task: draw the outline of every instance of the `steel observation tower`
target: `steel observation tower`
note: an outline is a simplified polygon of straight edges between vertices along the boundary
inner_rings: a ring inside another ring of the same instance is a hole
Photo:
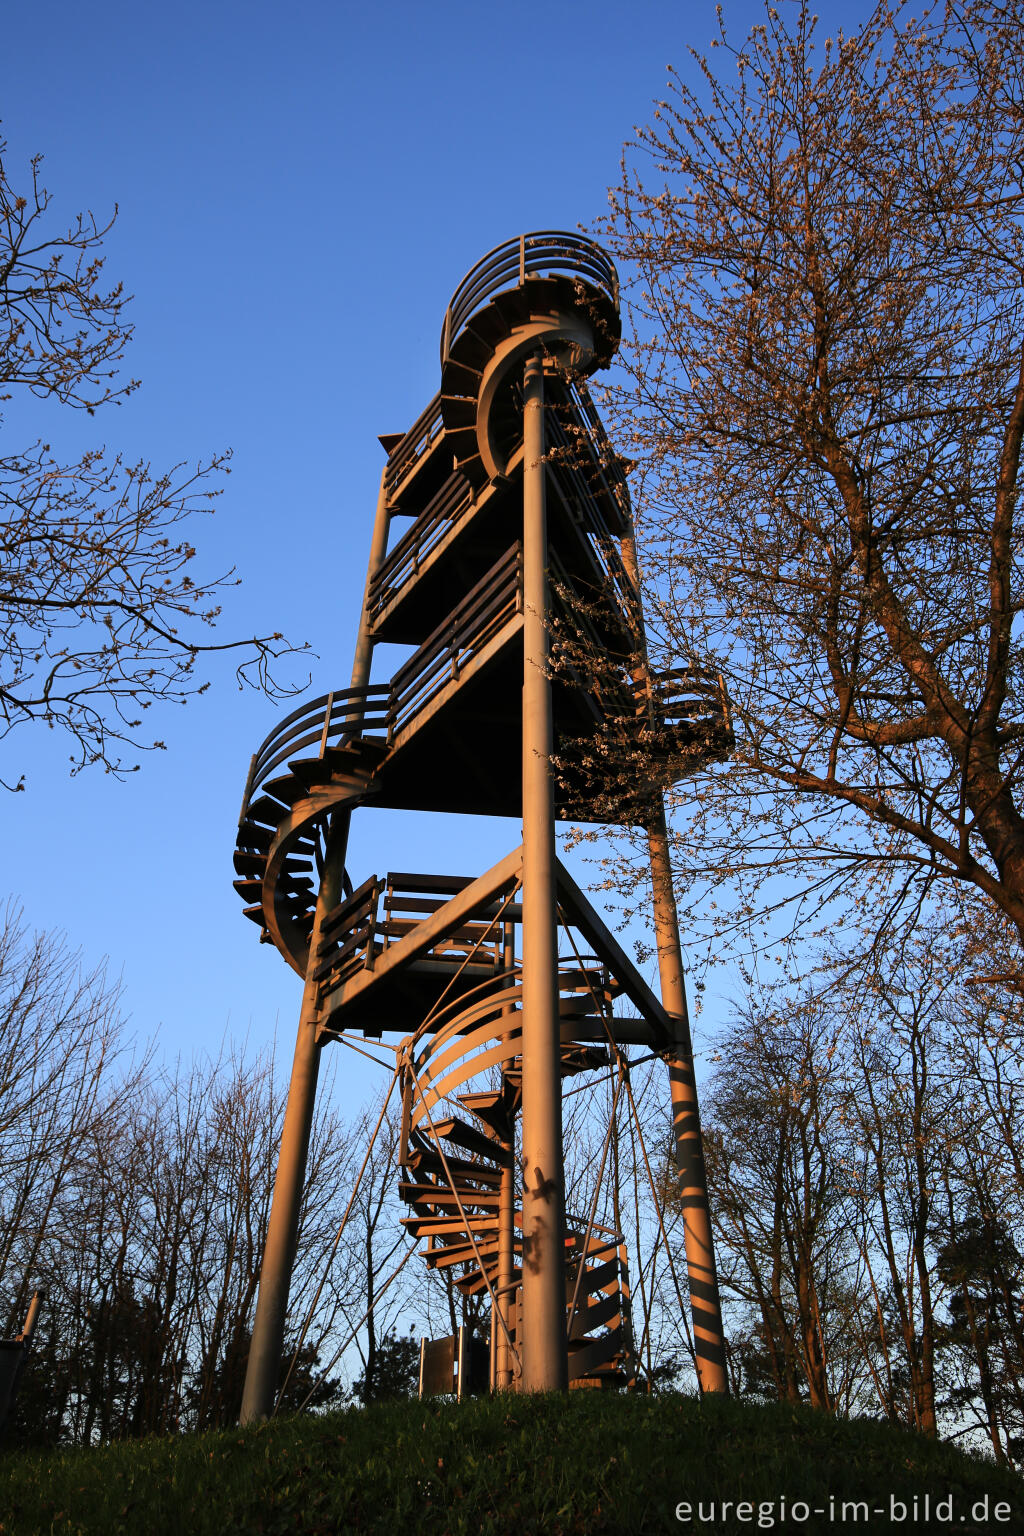
[[[635,1378],[626,1259],[621,1233],[566,1219],[562,1139],[562,1084],[607,1069],[619,1047],[639,1045],[663,1058],[669,1075],[697,1366],[703,1390],[726,1391],[722,1330],[662,788],[731,751],[732,735],[721,681],[691,669],[658,676],[647,665],[626,467],[609,446],[584,380],[612,359],[620,336],[617,272],[600,246],[575,235],[550,230],[521,236],[487,254],[460,283],[443,318],[439,391],[406,434],[381,437],[386,453],[350,683],[293,710],[251,758],[233,860],[245,912],[305,983],[242,1409],[242,1423],[268,1416],[273,1407],[321,1049],[342,1032],[398,1042],[403,1116],[400,1193],[412,1210],[405,1225],[425,1245],[424,1258],[466,1294],[488,1294],[491,1388],[536,1392],[578,1385],[629,1385]],[[469,878],[394,871],[351,882],[345,864],[350,817],[365,807],[522,817],[522,842],[492,868]],[[643,825],[650,851],[661,995],[658,999],[556,856],[555,819]],[[378,641],[416,647],[391,677],[373,679]]]

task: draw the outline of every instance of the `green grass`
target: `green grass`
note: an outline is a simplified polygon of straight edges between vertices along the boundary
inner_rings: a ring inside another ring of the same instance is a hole
[[[932,1498],[931,1531],[954,1528],[934,1515],[936,1499],[953,1497],[955,1528],[962,1532],[1024,1531],[1024,1482],[982,1461],[877,1423],[840,1423],[809,1410],[667,1396],[652,1398],[581,1392],[567,1398],[495,1398],[457,1405],[405,1403],[277,1422],[256,1429],[47,1454],[9,1453],[0,1460],[0,1532],[5,1536],[111,1536],[135,1532],[163,1536],[361,1532],[512,1536],[623,1536],[627,1533],[766,1529],[835,1531],[852,1523],[839,1519],[843,1501],[864,1501],[885,1513],[858,1522],[863,1530],[925,1529],[911,1519],[914,1499]],[[779,1499],[828,1510],[831,1496],[836,1513],[781,1521]],[[721,1519],[721,1500],[753,1502],[750,1520]],[[895,1526],[888,1519],[891,1497],[906,1504],[909,1518]],[[718,1504],[715,1524],[698,1519],[697,1501]],[[970,1510],[988,1496],[989,1520],[973,1521]],[[690,1522],[676,1520],[677,1503],[694,1504]],[[1009,1519],[996,1521],[996,1504],[1010,1505]],[[772,1503],[759,1525],[758,1505]]]

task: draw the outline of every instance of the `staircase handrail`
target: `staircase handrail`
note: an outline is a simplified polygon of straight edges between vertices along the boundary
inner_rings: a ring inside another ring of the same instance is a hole
[[[385,488],[389,497],[393,495],[406,472],[419,459],[442,429],[440,394],[436,394],[389,456],[385,472]]]
[[[517,543],[511,547],[471,591],[462,599],[392,678],[392,697],[389,719],[389,741],[418,714],[459,670],[507,621],[515,611],[519,602],[521,559]]]
[[[339,745],[343,739],[374,733],[383,734],[386,726],[391,690],[387,684],[358,689],[336,690],[305,702],[286,716],[262,742],[253,759],[243,807],[243,817],[256,792],[282,762],[301,757],[304,748],[317,743],[321,757],[326,747]]]
[[[375,620],[387,605],[395,598],[411,575],[415,574],[422,559],[428,554],[471,504],[473,491],[463,476],[456,471],[445,483],[375,571],[369,587],[367,606],[371,620]]]

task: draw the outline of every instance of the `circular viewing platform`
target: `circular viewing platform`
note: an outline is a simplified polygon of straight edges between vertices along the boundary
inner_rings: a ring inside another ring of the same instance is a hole
[[[472,267],[456,289],[446,311],[441,335],[440,358],[443,367],[458,336],[472,318],[495,294],[525,283],[529,277],[551,276],[580,279],[597,291],[598,296],[617,322],[619,291],[617,271],[609,256],[600,246],[585,237],[564,231],[539,231],[521,235],[494,248]]]

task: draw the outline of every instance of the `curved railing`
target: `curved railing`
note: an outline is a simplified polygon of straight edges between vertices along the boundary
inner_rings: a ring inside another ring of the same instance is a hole
[[[521,1080],[523,986],[522,967],[502,965],[499,956],[495,974],[433,1012],[398,1051],[402,1091],[403,1196],[415,1209],[404,1225],[430,1244],[423,1254],[429,1267],[445,1267],[457,1287],[470,1296],[488,1289],[513,1353],[520,1347],[522,1251],[520,1214],[509,1213],[504,1280],[502,1275],[499,1178],[515,1152],[512,1118]],[[621,1235],[596,1223],[591,1219],[566,1217],[566,1298],[570,1380],[627,1384],[635,1379],[627,1257]],[[609,1028],[617,987],[597,957],[573,955],[557,962],[562,1071],[607,1069],[611,1059],[604,1047],[574,1043],[584,1020],[590,1033],[599,1018]],[[482,1123],[477,1127],[462,1118],[464,1108]],[[483,1087],[465,1093],[472,1079],[482,1080]]]
[[[408,1039],[407,1067],[417,1081],[416,1098],[408,1103],[408,1125],[414,1130],[429,1122],[432,1109],[454,1096],[469,1080],[500,1066],[507,1070],[522,1053],[522,976],[519,967],[485,980],[432,1015],[427,1025]],[[569,1043],[582,1018],[611,1017],[615,991],[604,965],[594,956],[560,958],[556,981],[560,997],[560,1029],[564,1046]]]
[[[519,546],[514,544],[394,675],[390,683],[320,695],[291,712],[264,741],[251,762],[239,820],[241,825],[255,796],[283,763],[324,757],[327,750],[354,739],[370,737],[390,743],[397,732],[406,727],[497,633],[520,610],[521,566]]]
[[[495,293],[524,282],[530,274],[564,275],[582,278],[605,293],[614,307],[618,307],[618,279],[615,266],[603,248],[585,237],[564,231],[540,231],[522,235],[495,248],[481,259],[465,276],[453,295],[446,312],[441,336],[440,353],[443,368],[456,337],[472,317]]]
[[[239,820],[243,822],[249,805],[258,791],[281,764],[312,755],[322,757],[327,749],[357,736],[382,735],[387,732],[391,695],[390,685],[376,685],[366,688],[333,691],[305,702],[283,719],[267,737],[252,758]],[[316,753],[310,754],[307,749],[316,746]]]
[[[651,674],[650,681],[637,685],[638,714],[641,718],[653,708],[654,723],[659,729],[674,732],[683,740],[689,737],[705,742],[710,756],[718,748],[718,754],[731,752],[734,742],[731,709],[722,674],[694,665],[684,667]]]

